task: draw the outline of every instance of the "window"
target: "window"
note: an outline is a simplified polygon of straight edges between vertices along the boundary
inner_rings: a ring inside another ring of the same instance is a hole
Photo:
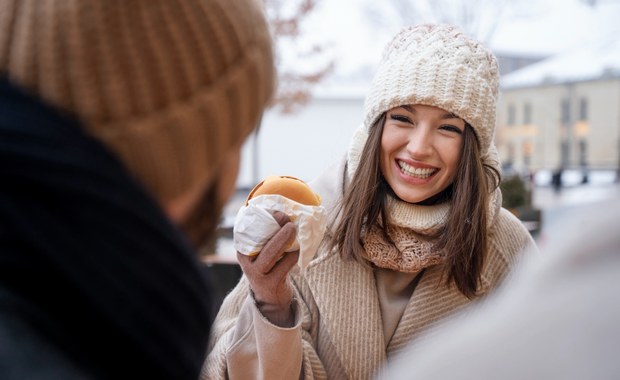
[[[582,98],[580,99],[579,116],[579,120],[584,121],[588,119],[588,102],[586,98]]]
[[[528,103],[527,102],[524,106],[523,113],[524,120],[524,124],[530,124],[532,123],[531,114],[531,105]]]
[[[561,103],[561,122],[564,124],[568,124],[570,116],[570,104],[568,99],[563,99]]]
[[[516,113],[516,109],[514,105],[512,104],[508,106],[508,117],[507,124],[510,125],[515,125]]]

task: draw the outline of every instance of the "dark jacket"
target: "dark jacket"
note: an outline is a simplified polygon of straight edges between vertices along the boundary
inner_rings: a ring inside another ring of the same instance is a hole
[[[210,326],[211,294],[198,260],[183,236],[169,221],[155,202],[132,177],[120,162],[95,139],[87,135],[75,120],[31,97],[2,78],[0,88],[0,379],[147,378],[189,379],[197,378],[203,361]]]

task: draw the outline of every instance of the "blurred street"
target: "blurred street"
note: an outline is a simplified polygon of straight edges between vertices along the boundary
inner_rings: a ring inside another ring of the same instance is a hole
[[[557,192],[550,186],[537,186],[533,188],[532,195],[532,207],[542,210],[542,223],[541,230],[543,231],[549,226],[563,216],[565,210],[574,206],[582,205],[595,202],[608,200],[620,196],[620,183],[607,183],[603,184],[599,183],[589,183],[563,187]]]
[[[532,203],[534,207],[544,210],[551,210],[555,208],[569,205],[573,205],[595,201],[604,200],[617,195],[620,191],[620,184],[594,185],[585,184],[562,188],[559,192],[555,192],[550,186],[533,188],[532,197]]]

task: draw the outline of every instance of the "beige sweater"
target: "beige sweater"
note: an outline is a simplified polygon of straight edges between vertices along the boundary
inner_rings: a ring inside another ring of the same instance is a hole
[[[250,295],[247,281],[243,278],[225,300],[213,326],[208,356],[202,374],[203,379],[365,379],[372,379],[388,359],[425,331],[447,317],[462,309],[471,302],[453,286],[446,286],[441,280],[441,268],[429,267],[424,272],[401,316],[385,316],[398,322],[390,340],[386,342],[382,314],[382,306],[373,269],[353,261],[344,261],[337,252],[320,250],[306,269],[290,274],[296,295],[296,325],[291,328],[280,328],[273,325],[260,314]],[[523,251],[536,248],[531,236],[518,219],[504,209],[497,209],[489,231],[491,247],[482,272],[482,295],[497,287]],[[344,165],[339,165],[310,185],[322,195],[325,207],[331,210],[341,194]],[[383,301],[383,312],[394,310],[400,314],[401,307],[386,308]]]

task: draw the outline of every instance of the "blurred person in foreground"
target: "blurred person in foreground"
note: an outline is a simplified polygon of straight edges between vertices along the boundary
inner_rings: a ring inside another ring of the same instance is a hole
[[[0,379],[101,379],[105,378],[168,379],[197,379],[204,359],[211,320],[213,298],[195,250],[214,233],[222,209],[236,182],[241,145],[257,124],[274,88],[274,65],[270,38],[262,8],[255,0],[112,0],[90,1],[43,0],[39,1],[0,0],[0,241]]]
[[[397,380],[414,379],[575,379],[620,379],[620,362],[617,357],[620,350],[620,294],[618,287],[620,276],[620,235],[617,228],[620,223],[620,191],[613,199],[566,208],[556,223],[544,228],[540,246],[541,254],[529,257],[516,269],[509,280],[479,309],[468,315],[462,315],[440,327],[436,334],[425,337],[398,356],[387,375],[383,379]]]
[[[403,28],[386,47],[365,102],[364,124],[354,134],[347,156],[309,184],[322,198],[324,207],[332,212],[326,235],[314,237],[324,242],[305,269],[293,268],[298,258],[292,253],[281,256],[291,236],[291,228],[284,225],[256,257],[237,255],[245,276],[225,300],[215,321],[203,378],[208,379],[369,379],[382,369],[386,362],[433,325],[482,299],[501,283],[525,250],[534,249],[534,241],[521,222],[501,205],[499,163],[493,141],[500,72],[495,58],[487,48],[452,25],[427,25]]]

